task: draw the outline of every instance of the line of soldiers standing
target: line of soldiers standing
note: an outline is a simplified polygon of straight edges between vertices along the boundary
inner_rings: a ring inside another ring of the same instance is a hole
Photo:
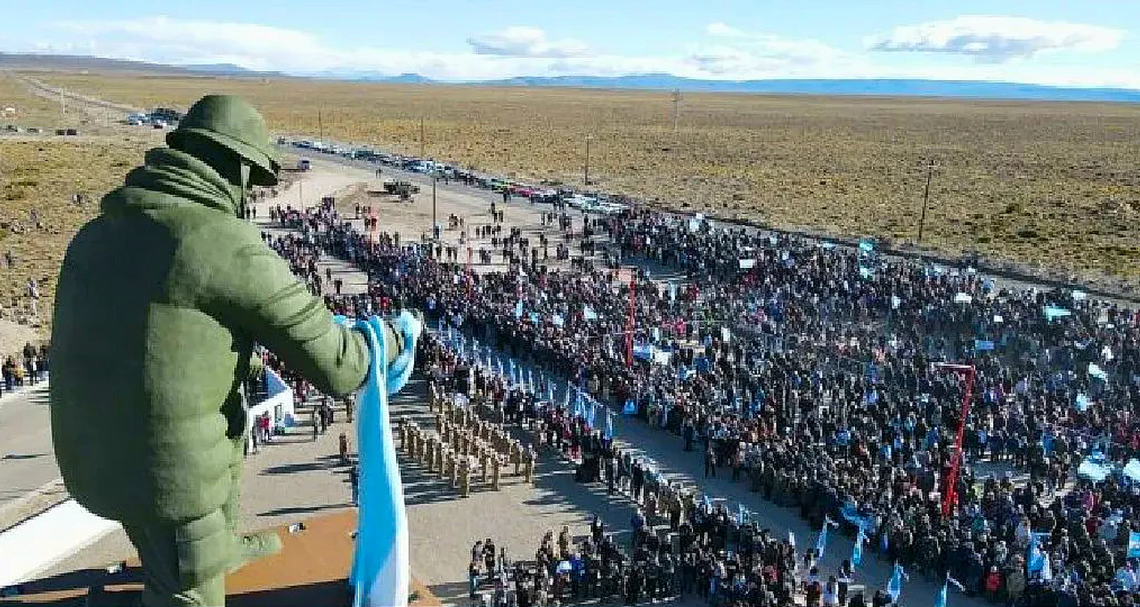
[[[489,475],[492,490],[500,490],[503,464],[514,464],[514,476],[523,475],[528,484],[533,482],[537,455],[532,447],[524,447],[520,441],[511,437],[502,426],[479,418],[471,409],[456,402],[456,397],[446,394],[432,381],[429,390],[429,410],[435,413],[438,434],[427,432],[412,420],[401,418],[398,425],[400,449],[424,464],[428,471],[449,479],[452,487],[458,489],[462,498],[470,495],[471,477],[478,465],[481,483],[487,484]]]

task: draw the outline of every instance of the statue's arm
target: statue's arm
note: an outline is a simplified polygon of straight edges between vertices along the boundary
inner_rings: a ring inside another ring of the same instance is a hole
[[[339,396],[349,394],[360,386],[366,377],[371,356],[365,337],[360,332],[337,324],[321,299],[311,294],[305,284],[293,275],[286,262],[260,241],[241,244],[226,261],[215,264],[207,277],[209,298],[205,305],[224,323],[247,334],[281,358],[288,367],[297,371],[322,392]]]

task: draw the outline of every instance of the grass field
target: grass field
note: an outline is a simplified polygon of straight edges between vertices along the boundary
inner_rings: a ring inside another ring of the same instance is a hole
[[[836,235],[886,237],[897,243],[916,239],[927,161],[936,162],[923,245],[952,255],[973,249],[993,261],[1022,263],[1045,275],[1077,274],[1092,282],[1140,281],[1140,178],[1135,169],[1140,153],[1140,105],[998,102],[881,98],[835,98],[686,94],[678,132],[673,131],[669,93],[587,90],[412,86],[281,80],[42,74],[43,81],[85,94],[141,106],[185,106],[205,92],[233,92],[247,97],[263,111],[275,132],[315,137],[322,128],[327,139],[373,144],[387,150],[420,153],[420,118],[425,122],[426,154],[481,169],[552,182],[582,185],[586,135],[591,136],[590,179],[600,188],[677,208]]]
[[[0,305],[6,318],[17,318],[27,311],[26,286],[29,279],[35,279],[40,285],[39,317],[45,323],[49,321],[58,269],[68,242],[80,226],[96,213],[99,196],[121,183],[126,172],[140,163],[147,142],[144,137],[101,135],[64,138],[51,135],[36,136],[0,134],[0,255],[10,251],[17,260],[11,268],[0,259]],[[0,75],[0,107],[18,107],[21,125],[48,128],[79,123],[79,115],[61,116],[57,105],[28,93],[13,79]],[[72,204],[72,195],[83,193],[90,201],[82,208]],[[0,355],[12,349],[0,333]],[[42,228],[37,229],[31,218],[32,209],[37,211]],[[0,119],[0,125],[10,123]]]

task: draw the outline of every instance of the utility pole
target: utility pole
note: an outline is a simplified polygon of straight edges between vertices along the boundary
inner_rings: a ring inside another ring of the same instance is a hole
[[[592,137],[591,135],[587,135],[586,138],[585,156],[584,175],[584,185],[590,185],[589,176],[590,148],[590,144]]]
[[[672,94],[673,108],[673,131],[676,132],[678,128],[679,116],[679,110],[682,99],[682,95],[679,88],[674,90]]]
[[[424,119],[421,115],[419,128],[420,136],[420,152],[419,157],[424,160],[425,156],[425,138]]]
[[[925,220],[926,216],[928,203],[933,170],[936,167],[932,158],[927,167],[927,175],[924,193],[924,196],[917,242],[921,244],[923,237]]]
[[[437,230],[437,203],[436,188],[438,179],[437,174],[433,171],[432,180],[432,236],[433,240],[438,239]]]
[[[318,115],[319,137],[320,141],[323,145],[324,142],[323,131],[323,124],[322,113],[320,109],[318,109]]]
[[[61,108],[61,115],[66,115],[66,99],[65,94],[63,89],[61,88],[59,91],[60,104]]]

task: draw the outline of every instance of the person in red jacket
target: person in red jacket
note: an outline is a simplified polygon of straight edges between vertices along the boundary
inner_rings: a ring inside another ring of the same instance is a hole
[[[984,585],[986,596],[991,600],[996,600],[1003,583],[1001,574],[996,566],[991,566],[988,573],[984,576]]]

